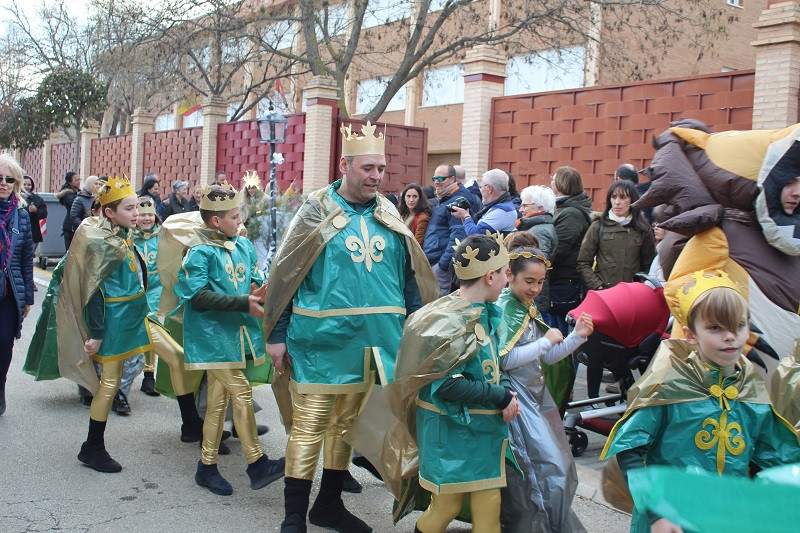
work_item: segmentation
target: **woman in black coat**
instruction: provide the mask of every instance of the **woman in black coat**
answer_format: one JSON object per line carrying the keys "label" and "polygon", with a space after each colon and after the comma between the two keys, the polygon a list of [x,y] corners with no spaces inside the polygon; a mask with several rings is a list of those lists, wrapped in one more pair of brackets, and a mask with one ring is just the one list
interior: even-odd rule
{"label": "woman in black coat", "polygon": [[30,217],[33,242],[33,252],[35,256],[38,245],[44,240],[41,232],[40,221],[47,219],[47,206],[45,202],[39,195],[35,193],[35,184],[31,177],[27,175],[23,177],[23,183],[22,198],[28,203],[27,208]]}
{"label": "woman in black coat", "polygon": [[64,238],[66,250],[68,250],[72,240],[73,232],[69,224],[69,215],[74,201],[80,189],[80,176],[74,172],[67,172],[64,178],[65,182],[55,196],[65,208],[66,212],[62,226],[62,234]]}
{"label": "woman in black coat", "polygon": [[20,194],[22,186],[23,171],[14,158],[7,154],[1,154],[0,159],[0,415],[4,414],[6,407],[6,380],[11,361],[14,340],[20,338],[22,322],[34,302],[33,287],[33,246],[29,215]]}
{"label": "woman in black coat", "polygon": [[91,210],[95,197],[96,190],[99,179],[97,176],[89,176],[84,182],[68,214],[69,226],[73,235],[83,220],[91,216]]}

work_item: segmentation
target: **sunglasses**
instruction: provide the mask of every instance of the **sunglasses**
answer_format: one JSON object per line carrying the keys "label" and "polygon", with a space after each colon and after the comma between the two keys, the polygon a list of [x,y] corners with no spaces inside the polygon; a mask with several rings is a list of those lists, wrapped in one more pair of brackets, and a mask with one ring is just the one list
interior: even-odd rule
{"label": "sunglasses", "polygon": [[4,176],[3,179],[7,184],[14,184],[16,181],[14,177],[12,176]]}
{"label": "sunglasses", "polygon": [[435,183],[439,182],[440,183],[450,178],[450,176],[433,176],[431,180]]}

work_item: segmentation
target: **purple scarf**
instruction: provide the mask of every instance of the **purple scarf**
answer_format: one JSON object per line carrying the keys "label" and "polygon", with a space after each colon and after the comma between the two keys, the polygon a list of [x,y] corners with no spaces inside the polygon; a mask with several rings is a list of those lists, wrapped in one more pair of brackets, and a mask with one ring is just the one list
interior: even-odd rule
{"label": "purple scarf", "polygon": [[18,205],[19,200],[13,193],[9,199],[5,200],[0,200],[0,270],[5,270],[10,261],[11,253],[11,240],[8,229],[13,214]]}

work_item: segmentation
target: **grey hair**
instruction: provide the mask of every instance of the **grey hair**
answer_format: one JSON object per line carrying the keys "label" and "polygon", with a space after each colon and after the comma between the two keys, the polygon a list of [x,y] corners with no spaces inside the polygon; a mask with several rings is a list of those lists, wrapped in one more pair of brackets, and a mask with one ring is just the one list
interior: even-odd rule
{"label": "grey hair", "polygon": [[534,185],[527,187],[522,190],[520,195],[523,203],[529,203],[541,206],[548,213],[553,214],[556,202],[555,194],[550,187]]}
{"label": "grey hair", "polygon": [[492,169],[483,174],[482,181],[483,185],[490,185],[496,193],[502,194],[508,191],[508,187],[509,179],[507,174],[503,171],[499,169]]}
{"label": "grey hair", "polygon": [[99,177],[95,175],[91,175],[86,178],[81,185],[81,188],[85,191],[94,194],[94,187],[99,179]]}

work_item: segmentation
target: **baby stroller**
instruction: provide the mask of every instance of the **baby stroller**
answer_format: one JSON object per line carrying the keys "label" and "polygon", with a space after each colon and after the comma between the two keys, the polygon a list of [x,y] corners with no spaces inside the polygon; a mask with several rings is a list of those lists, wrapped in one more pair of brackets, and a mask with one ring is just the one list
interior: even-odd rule
{"label": "baby stroller", "polygon": [[[643,371],[654,354],[669,323],[670,312],[663,294],[663,289],[657,280],[644,274],[636,274],[634,282],[618,284],[612,288],[600,291],[589,291],[580,305],[568,313],[568,319],[574,321],[584,312],[593,316],[594,332],[580,349],[588,356],[589,366],[587,373],[588,389],[590,393],[595,392],[595,397],[569,403],[568,409],[580,408],[604,403],[607,407],[578,412],[567,412],[564,419],[564,426],[574,455],[579,457],[588,447],[588,437],[579,427],[607,436],[614,424],[608,418],[621,416],[626,408],[624,401],[628,390],[634,381],[631,369]],[[620,386],[619,394],[599,396],[599,388],[603,367],[612,371]]]}

